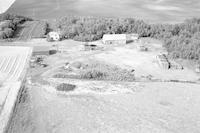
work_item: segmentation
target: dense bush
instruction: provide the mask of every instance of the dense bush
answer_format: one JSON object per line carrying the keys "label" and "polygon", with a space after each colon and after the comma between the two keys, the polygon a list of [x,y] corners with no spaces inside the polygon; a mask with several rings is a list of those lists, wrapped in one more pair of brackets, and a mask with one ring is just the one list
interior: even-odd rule
{"label": "dense bush", "polygon": [[6,38],[6,34],[2,31],[0,31],[0,39],[5,39]]}
{"label": "dense bush", "polygon": [[14,23],[12,24],[17,24],[22,23],[26,21],[32,21],[32,19],[30,18],[18,15],[3,13],[5,14],[0,14],[0,21],[9,20],[10,20]]}
{"label": "dense bush", "polygon": [[103,80],[120,81],[135,81],[135,77],[133,73],[132,72],[121,68],[114,65],[101,63],[102,62],[92,62],[94,63],[90,63],[81,71],[80,72],[80,78],[87,79],[99,80]]}
{"label": "dense bush", "polygon": [[163,40],[164,41],[164,45],[167,49],[169,53],[172,57],[177,58],[191,59],[200,60],[200,19],[191,19],[179,24],[147,24],[141,20],[137,20],[130,18],[106,18],[84,17],[79,17],[69,16],[71,17],[66,17],[57,22],[57,28],[60,29],[61,33],[64,38],[68,38],[73,39],[79,41],[91,41],[98,40],[102,38],[103,34],[110,34],[133,33],[138,33],[142,37],[151,37]]}
{"label": "dense bush", "polygon": [[29,18],[25,17],[16,15],[6,14],[0,14],[0,39],[12,38],[16,29],[17,29],[17,25],[22,23],[28,20],[32,20]]}
{"label": "dense bush", "polygon": [[70,69],[69,67],[69,70],[64,72],[65,71],[62,71],[52,76],[55,78],[70,78],[81,79],[98,80],[116,81],[135,81],[135,76],[133,72],[125,69],[123,69],[117,66],[110,64],[106,64],[102,62],[94,61],[95,62],[90,62],[81,64],[81,67],[76,67],[80,69]]}
{"label": "dense bush", "polygon": [[67,91],[65,92],[69,91],[73,91],[76,87],[76,85],[75,85],[64,83],[60,84],[55,88],[59,91]]}

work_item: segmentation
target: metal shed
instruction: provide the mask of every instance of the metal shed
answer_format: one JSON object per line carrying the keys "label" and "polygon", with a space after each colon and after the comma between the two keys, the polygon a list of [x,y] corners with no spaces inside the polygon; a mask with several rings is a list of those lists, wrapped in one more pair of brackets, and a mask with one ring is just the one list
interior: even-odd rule
{"label": "metal shed", "polygon": [[48,56],[50,52],[50,47],[48,46],[35,46],[33,47],[33,51],[32,55],[35,56],[40,55],[44,55]]}

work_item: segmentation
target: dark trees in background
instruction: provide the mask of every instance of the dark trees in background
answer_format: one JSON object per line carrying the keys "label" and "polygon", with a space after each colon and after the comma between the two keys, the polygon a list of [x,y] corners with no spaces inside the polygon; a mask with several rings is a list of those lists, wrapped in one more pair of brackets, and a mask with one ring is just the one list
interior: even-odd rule
{"label": "dark trees in background", "polygon": [[[195,18],[186,20],[182,23],[178,24],[148,24],[141,20],[137,20],[132,18],[111,18],[83,17],[69,16],[63,18],[56,23],[57,27],[60,32],[62,37],[68,39],[73,39],[79,41],[93,41],[98,40],[102,38],[104,34],[111,34],[134,33],[138,33],[142,37],[150,37],[162,40],[164,42],[164,46],[168,51],[170,56],[177,58],[191,59],[196,60],[200,60],[200,19]],[[6,14],[0,14],[0,21],[7,21],[3,27],[0,27],[0,38],[3,39],[12,37],[14,32],[16,29],[17,25],[26,21],[31,21],[32,19],[25,17],[16,15]],[[40,30],[47,31],[48,23]]]}
{"label": "dark trees in background", "polygon": [[0,14],[0,39],[12,38],[14,34],[14,32],[17,28],[17,25],[22,23],[26,21],[31,21],[32,19],[25,17],[16,15],[8,14]]}
{"label": "dark trees in background", "polygon": [[187,20],[180,24],[148,24],[141,20],[137,20],[132,18],[106,18],[84,17],[79,17],[69,16],[71,17],[66,17],[58,21],[57,26],[61,31],[63,37],[69,39],[67,38],[73,39],[79,41],[93,41],[98,40],[102,38],[103,34],[111,34],[134,33],[138,33],[142,37],[150,37],[159,39],[164,41],[164,45],[167,49],[170,55],[175,58],[180,58],[189,59],[200,60],[200,19],[195,19],[197,18]]}

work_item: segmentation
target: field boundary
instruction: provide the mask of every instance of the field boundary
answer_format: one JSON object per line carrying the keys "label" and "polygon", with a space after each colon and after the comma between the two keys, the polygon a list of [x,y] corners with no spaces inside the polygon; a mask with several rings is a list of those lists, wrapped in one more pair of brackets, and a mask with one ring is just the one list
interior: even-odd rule
{"label": "field boundary", "polygon": [[6,98],[6,100],[3,107],[2,111],[0,115],[0,133],[5,133],[7,129],[7,127],[12,116],[13,111],[15,106],[16,100],[17,102],[18,95],[20,91],[21,87],[21,82],[9,83],[11,82],[7,83],[8,84],[12,84],[12,87],[11,85],[8,93],[8,94]]}
{"label": "field boundary", "polygon": [[15,108],[20,98],[21,93],[25,86],[26,81],[26,77],[25,79],[29,66],[29,60],[32,54],[32,48],[29,48],[28,54],[27,56],[25,65],[23,66],[23,70],[20,75],[19,79],[16,81],[8,81],[4,84],[9,86],[9,90],[4,104],[2,110],[0,114],[0,133],[6,133],[8,129],[10,121],[12,120],[12,117],[15,110]]}

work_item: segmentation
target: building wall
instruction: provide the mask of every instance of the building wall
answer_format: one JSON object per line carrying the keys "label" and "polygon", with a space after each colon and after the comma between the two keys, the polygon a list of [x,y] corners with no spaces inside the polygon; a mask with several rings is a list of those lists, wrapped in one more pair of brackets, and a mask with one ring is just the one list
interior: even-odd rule
{"label": "building wall", "polygon": [[107,44],[126,44],[126,40],[105,40],[104,43]]}
{"label": "building wall", "polygon": [[33,51],[32,55],[35,56],[40,55],[44,55],[48,56],[49,55],[49,51]]}

